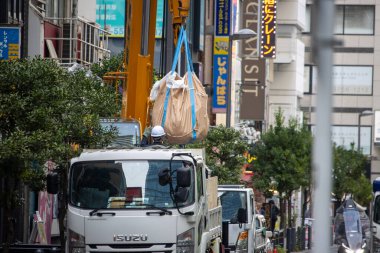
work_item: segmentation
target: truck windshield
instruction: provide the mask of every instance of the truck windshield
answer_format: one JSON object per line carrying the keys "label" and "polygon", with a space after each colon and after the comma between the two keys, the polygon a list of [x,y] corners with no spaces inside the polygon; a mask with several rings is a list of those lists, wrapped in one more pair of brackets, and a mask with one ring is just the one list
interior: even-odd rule
{"label": "truck windshield", "polygon": [[236,223],[238,222],[237,217],[239,208],[244,208],[247,212],[247,199],[246,194],[245,192],[233,191],[223,191],[225,192],[220,192],[220,197],[222,208],[222,217],[223,221],[227,221],[232,223]]}
{"label": "truck windshield", "polygon": [[[161,186],[159,183],[158,174],[161,168],[169,168],[169,160],[130,160],[128,161],[102,161],[80,162],[73,164],[70,173],[70,203],[74,206],[86,209],[108,208],[125,209],[135,208],[144,209],[153,209],[151,207],[174,208],[175,204],[170,195],[170,185]],[[189,196],[186,202],[177,204],[180,206],[185,206],[194,202],[194,185],[189,187]],[[173,160],[172,165],[173,171],[183,166],[194,166],[187,161]],[[174,189],[176,186],[176,173],[173,173],[172,178]],[[194,170],[192,169],[192,177],[194,182]]]}

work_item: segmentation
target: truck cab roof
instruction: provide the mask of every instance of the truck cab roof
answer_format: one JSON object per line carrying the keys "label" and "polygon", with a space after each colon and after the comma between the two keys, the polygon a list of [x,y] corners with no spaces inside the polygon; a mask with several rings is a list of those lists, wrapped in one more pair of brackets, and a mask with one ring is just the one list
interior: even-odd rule
{"label": "truck cab roof", "polygon": [[[171,159],[173,154],[180,153],[187,153],[192,155],[196,160],[204,158],[204,150],[200,149],[170,149],[136,148],[131,149],[103,149],[85,150],[79,156],[72,159],[72,163],[76,162],[87,161],[115,160],[148,160],[146,159],[155,160],[167,160]],[[183,156],[184,159],[190,159],[189,157]]]}

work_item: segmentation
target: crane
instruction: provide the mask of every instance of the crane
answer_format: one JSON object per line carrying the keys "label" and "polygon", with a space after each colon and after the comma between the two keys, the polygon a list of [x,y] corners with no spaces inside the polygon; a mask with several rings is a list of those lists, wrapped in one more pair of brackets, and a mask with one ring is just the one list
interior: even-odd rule
{"label": "crane", "polygon": [[[126,0],[125,7],[125,39],[123,65],[121,69],[115,72],[109,72],[102,78],[106,81],[110,81],[116,83],[122,83],[122,102],[120,118],[123,120],[135,120],[139,122],[140,126],[140,137],[145,127],[150,125],[150,121],[149,112],[152,105],[148,99],[152,84],[153,73],[154,51],[157,3],[157,0]],[[169,9],[172,15],[172,22],[174,38],[173,44],[176,44],[180,28],[185,22],[189,14],[190,4],[190,0],[163,0],[168,2]]]}

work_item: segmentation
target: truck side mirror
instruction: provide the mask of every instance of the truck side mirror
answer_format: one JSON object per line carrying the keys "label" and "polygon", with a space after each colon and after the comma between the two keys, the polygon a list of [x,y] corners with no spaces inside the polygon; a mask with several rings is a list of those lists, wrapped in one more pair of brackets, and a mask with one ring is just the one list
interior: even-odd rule
{"label": "truck side mirror", "polygon": [[57,172],[51,172],[47,174],[47,192],[51,194],[57,194],[59,189],[59,176]]}
{"label": "truck side mirror", "polygon": [[180,187],[190,187],[191,185],[191,171],[189,167],[182,167],[178,169],[177,170],[177,186]]}
{"label": "truck side mirror", "polygon": [[237,217],[238,223],[246,223],[247,221],[247,214],[246,209],[242,208],[239,208],[238,211]]}
{"label": "truck side mirror", "polygon": [[161,168],[158,174],[159,179],[159,183],[161,186],[165,186],[166,185],[170,182],[171,182],[170,170],[167,168],[163,168],[162,170]]}
{"label": "truck side mirror", "polygon": [[185,202],[188,198],[189,194],[189,190],[186,188],[182,187],[178,187],[175,193],[174,192],[174,197],[176,202],[181,203]]}

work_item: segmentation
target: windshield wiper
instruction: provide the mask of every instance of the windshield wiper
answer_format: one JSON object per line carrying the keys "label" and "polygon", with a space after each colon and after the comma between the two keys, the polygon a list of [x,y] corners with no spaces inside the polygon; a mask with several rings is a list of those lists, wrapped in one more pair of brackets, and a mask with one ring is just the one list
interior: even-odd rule
{"label": "windshield wiper", "polygon": [[98,212],[104,208],[97,208],[93,210],[88,214],[91,216],[95,215],[96,214],[97,216],[101,216],[105,214],[108,214],[114,216],[117,214],[114,212]]}
{"label": "windshield wiper", "polygon": [[[169,210],[163,207],[159,207],[151,204],[139,204],[135,206],[145,206],[152,209],[160,210],[162,212],[158,212],[158,214],[162,215],[169,214],[167,215],[172,215],[172,212]],[[147,212],[146,214],[148,215],[153,214],[157,214],[157,212]]]}

